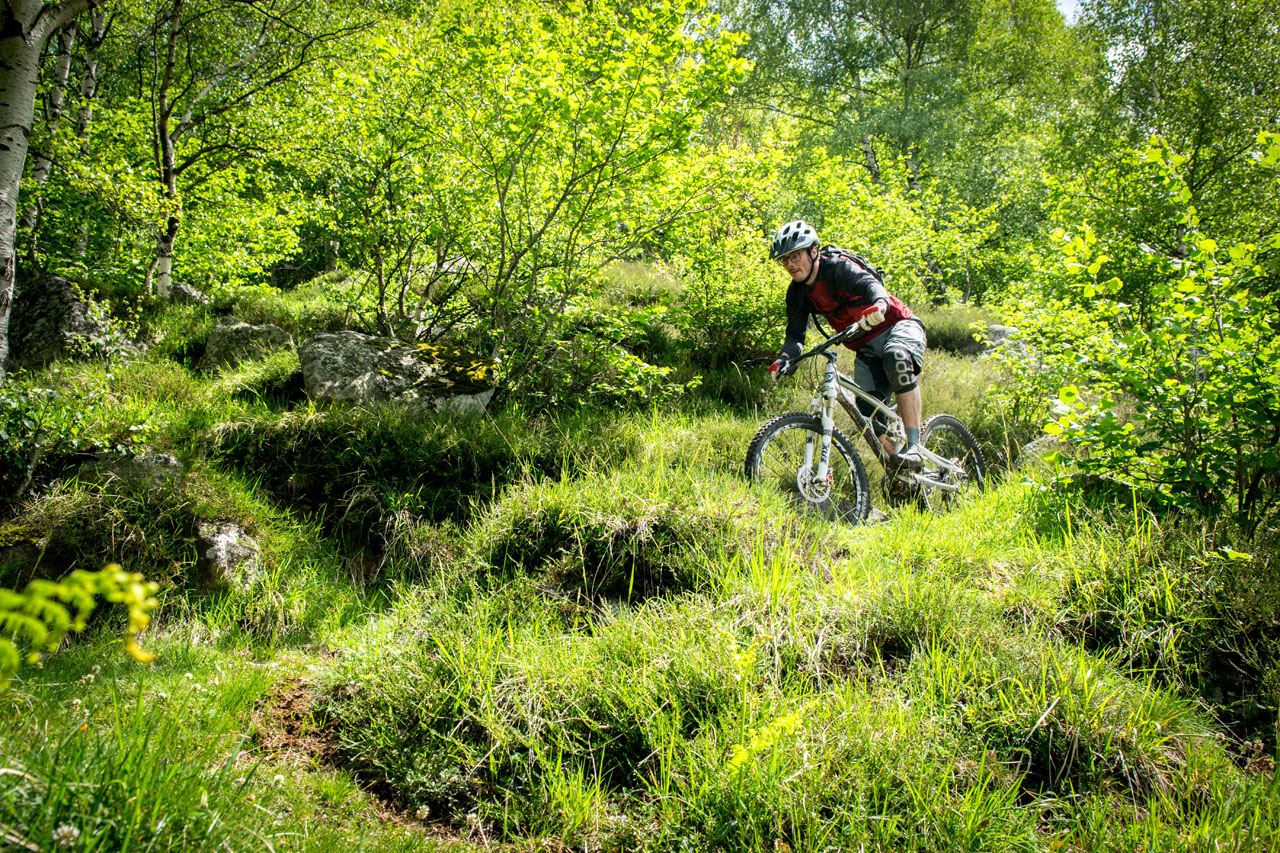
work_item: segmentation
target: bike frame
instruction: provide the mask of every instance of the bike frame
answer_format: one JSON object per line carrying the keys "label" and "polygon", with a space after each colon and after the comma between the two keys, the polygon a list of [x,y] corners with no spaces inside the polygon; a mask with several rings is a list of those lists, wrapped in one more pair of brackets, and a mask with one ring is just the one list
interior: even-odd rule
{"label": "bike frame", "polygon": [[[904,434],[901,419],[896,410],[858,386],[852,379],[837,370],[838,353],[833,347],[853,337],[855,326],[831,337],[795,359],[796,363],[806,358],[821,355],[827,362],[818,395],[811,400],[811,413],[819,417],[822,425],[822,436],[816,480],[819,484],[829,483],[829,466],[831,442],[834,426],[835,408],[837,401],[854,422],[884,469],[889,472],[889,456],[874,432],[872,419],[862,413],[854,400],[862,400],[887,418],[891,434]],[[919,473],[898,471],[892,475],[899,479],[917,485],[958,493],[960,487]],[[934,453],[921,445],[922,456],[941,472],[961,476],[965,471],[953,462]],[[814,448],[814,438],[806,440],[803,470],[811,470]]]}

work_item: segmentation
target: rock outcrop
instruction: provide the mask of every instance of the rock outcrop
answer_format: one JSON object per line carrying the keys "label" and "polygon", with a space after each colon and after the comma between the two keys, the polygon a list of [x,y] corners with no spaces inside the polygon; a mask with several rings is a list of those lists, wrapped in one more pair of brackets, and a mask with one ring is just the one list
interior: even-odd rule
{"label": "rock outcrop", "polygon": [[122,350],[135,350],[139,347],[124,335],[118,323],[113,323],[105,308],[85,295],[77,285],[60,276],[46,275],[20,282],[16,290],[9,326],[9,355],[5,369],[37,368],[77,350],[115,353]]}
{"label": "rock outcrop", "polygon": [[226,319],[217,324],[210,334],[200,366],[204,371],[229,366],[279,350],[293,348],[293,338],[283,329],[273,324],[255,325],[233,319]]}
{"label": "rock outcrop", "polygon": [[263,562],[259,545],[241,526],[228,522],[201,522],[198,526],[196,582],[206,589],[223,589],[235,587],[245,590],[250,589],[262,573]]}
{"label": "rock outcrop", "polygon": [[171,286],[169,297],[171,301],[177,304],[209,304],[209,297],[202,291],[184,283],[175,282]]}
{"label": "rock outcrop", "polygon": [[298,350],[307,392],[317,400],[356,402],[397,401],[435,411],[482,412],[493,395],[497,364],[493,361],[458,348],[431,344],[414,344],[347,331],[318,335],[303,342]]}
{"label": "rock outcrop", "polygon": [[183,465],[171,452],[146,452],[133,456],[106,455],[83,464],[78,471],[81,481],[98,482],[116,479],[138,483],[150,489],[172,488],[181,485],[185,470]]}

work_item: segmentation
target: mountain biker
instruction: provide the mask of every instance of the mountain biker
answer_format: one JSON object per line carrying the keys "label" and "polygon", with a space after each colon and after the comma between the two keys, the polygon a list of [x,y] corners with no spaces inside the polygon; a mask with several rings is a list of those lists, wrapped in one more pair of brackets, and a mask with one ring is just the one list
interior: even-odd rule
{"label": "mountain biker", "polygon": [[[788,373],[790,360],[800,355],[810,314],[823,316],[838,333],[856,324],[864,333],[843,344],[857,353],[853,378],[858,386],[885,400],[891,390],[896,394],[898,409],[906,431],[906,446],[898,449],[883,433],[879,437],[892,463],[919,469],[924,461],[919,449],[922,407],[918,378],[921,371],[926,340],[924,326],[905,304],[888,292],[869,264],[837,246],[821,246],[815,229],[802,219],[783,224],[773,235],[769,259],[778,261],[792,279],[786,294],[787,320],[785,342],[779,358],[768,368],[774,377]],[[874,413],[869,404],[858,401],[863,414],[871,417]]]}

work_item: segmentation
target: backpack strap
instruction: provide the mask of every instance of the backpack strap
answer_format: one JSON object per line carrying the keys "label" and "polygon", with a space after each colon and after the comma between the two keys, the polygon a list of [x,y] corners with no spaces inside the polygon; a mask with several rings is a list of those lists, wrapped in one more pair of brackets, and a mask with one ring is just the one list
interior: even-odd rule
{"label": "backpack strap", "polygon": [[825,254],[843,258],[856,264],[872,275],[883,287],[885,283],[884,272],[861,256],[834,245],[823,246],[820,251]]}

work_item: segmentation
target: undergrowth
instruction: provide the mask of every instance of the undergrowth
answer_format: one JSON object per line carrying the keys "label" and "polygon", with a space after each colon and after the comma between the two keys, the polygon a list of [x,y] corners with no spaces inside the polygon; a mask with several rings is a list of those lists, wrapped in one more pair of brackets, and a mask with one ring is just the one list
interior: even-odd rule
{"label": "undergrowth", "polygon": [[[94,399],[82,418],[85,447],[120,455],[147,448],[176,454],[185,475],[165,489],[81,476],[73,455],[41,470],[41,481],[0,520],[0,567],[48,576],[111,559],[162,583],[161,605],[143,643],[158,654],[151,668],[120,660],[114,627],[105,624],[21,676],[0,699],[0,820],[10,844],[77,849],[420,849],[432,846],[658,850],[1265,849],[1280,838],[1273,760],[1280,671],[1280,600],[1272,548],[1227,529],[1132,502],[1059,490],[1049,475],[1007,477],[945,517],[903,510],[877,526],[842,528],[791,514],[785,501],[738,479],[746,442],[769,414],[808,407],[812,376],[766,388],[756,368],[723,373],[714,390],[667,410],[529,414],[516,407],[478,418],[412,416],[388,406],[316,408],[301,399],[288,353],[255,360],[213,377],[193,370],[201,317],[195,308],[173,327],[171,361],[155,353],[132,365],[72,365],[48,383],[69,399]],[[970,422],[991,459],[1012,459],[1016,443],[984,402],[996,366],[931,351],[924,386],[926,411],[948,411]],[[195,574],[197,529],[209,522],[235,523],[257,542],[259,563],[227,585],[206,587]],[[285,685],[308,735],[290,740],[269,728]],[[255,319],[287,308],[263,303]]]}

